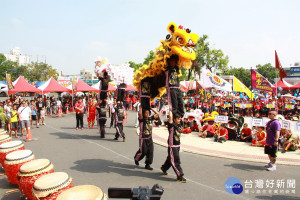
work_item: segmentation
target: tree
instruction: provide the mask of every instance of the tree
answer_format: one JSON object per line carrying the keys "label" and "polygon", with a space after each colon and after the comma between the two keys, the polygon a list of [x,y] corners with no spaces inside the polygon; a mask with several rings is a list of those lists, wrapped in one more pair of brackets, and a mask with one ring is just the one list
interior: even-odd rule
{"label": "tree", "polygon": [[229,70],[225,71],[224,75],[233,75],[240,80],[243,84],[249,88],[251,87],[251,71],[247,70],[246,69],[241,67],[242,68],[232,68],[232,66]]}
{"label": "tree", "polygon": [[135,71],[144,65],[148,65],[155,57],[155,53],[152,49],[147,56],[148,57],[144,58],[144,62],[142,63],[136,63],[132,61],[129,61],[130,67],[134,68],[134,72]]}
{"label": "tree", "polygon": [[151,61],[155,59],[155,54],[153,50],[152,49],[144,60],[143,64],[146,65],[148,65]]}
{"label": "tree", "polygon": [[30,72],[27,76],[26,78],[30,81],[45,81],[52,77],[57,80],[58,74],[55,68],[54,70],[51,66],[45,63],[32,62],[28,67],[28,71]]}
{"label": "tree", "polygon": [[274,79],[277,77],[279,77],[278,74],[278,70],[269,63],[262,65],[260,65],[260,64],[256,66],[256,71],[261,74],[261,75],[265,77],[272,83],[274,83]]}
{"label": "tree", "polygon": [[18,66],[19,65],[15,62],[13,62],[5,59],[7,58],[2,54],[0,54],[0,80],[6,80],[6,73],[10,73],[12,76],[13,79],[12,71],[14,68]]}

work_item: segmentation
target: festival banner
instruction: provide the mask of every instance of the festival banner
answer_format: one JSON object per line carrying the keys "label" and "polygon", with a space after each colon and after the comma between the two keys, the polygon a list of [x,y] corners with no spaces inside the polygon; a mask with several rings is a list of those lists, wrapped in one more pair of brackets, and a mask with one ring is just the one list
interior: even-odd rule
{"label": "festival banner", "polygon": [[206,102],[206,101],[211,99],[212,97],[212,95],[204,89],[202,85],[200,83],[196,82],[196,94],[202,102]]}
{"label": "festival banner", "polygon": [[201,73],[201,81],[204,87],[207,88],[216,88],[214,89],[225,91],[232,92],[232,85],[228,82],[222,78],[210,72],[208,69],[202,68]]}
{"label": "festival banner", "polygon": [[255,95],[241,82],[241,81],[234,76],[233,79],[233,91],[246,93],[248,97],[249,97],[252,101]]}
{"label": "festival banner", "polygon": [[11,78],[11,75],[7,73],[6,74],[6,80],[9,91],[10,90],[14,89]]}
{"label": "festival banner", "polygon": [[274,104],[267,104],[267,108],[274,108]]}
{"label": "festival banner", "polygon": [[264,91],[276,93],[276,87],[271,84],[267,79],[257,72],[255,70],[251,69],[251,77],[252,87],[253,89],[264,90]]}
{"label": "festival banner", "polygon": [[279,70],[279,72],[280,80],[281,80],[286,77],[287,77],[287,75],[283,68],[282,69],[282,65],[281,64],[278,56],[276,50],[275,51],[275,68]]}
{"label": "festival banner", "polygon": [[241,106],[241,104],[237,103],[236,102],[235,107],[240,108]]}

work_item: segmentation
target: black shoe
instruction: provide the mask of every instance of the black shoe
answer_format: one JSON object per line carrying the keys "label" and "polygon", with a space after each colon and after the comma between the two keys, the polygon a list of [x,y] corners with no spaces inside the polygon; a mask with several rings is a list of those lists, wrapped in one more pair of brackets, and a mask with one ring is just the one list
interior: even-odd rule
{"label": "black shoe", "polygon": [[105,136],[101,135],[100,138],[105,138]]}
{"label": "black shoe", "polygon": [[124,138],[123,136],[123,142],[127,141],[126,140],[125,136]]}
{"label": "black shoe", "polygon": [[135,165],[138,166],[139,166],[139,161],[135,160],[133,161],[135,161]]}
{"label": "black shoe", "polygon": [[185,178],[182,176],[179,177],[178,176],[176,180],[182,183],[186,183],[187,182]]}
{"label": "black shoe", "polygon": [[145,169],[149,170],[153,170],[153,168],[148,164],[146,164],[145,167]]}
{"label": "black shoe", "polygon": [[119,139],[115,137],[114,140],[118,140]]}
{"label": "black shoe", "polygon": [[167,171],[163,170],[163,167],[160,168],[163,174],[166,175],[168,174]]}

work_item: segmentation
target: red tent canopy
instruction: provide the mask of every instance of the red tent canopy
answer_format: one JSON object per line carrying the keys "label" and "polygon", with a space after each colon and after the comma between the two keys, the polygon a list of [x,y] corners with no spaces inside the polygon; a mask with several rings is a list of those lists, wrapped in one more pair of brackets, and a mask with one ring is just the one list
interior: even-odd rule
{"label": "red tent canopy", "polygon": [[127,84],[126,87],[125,91],[137,91],[135,87],[131,85]]}
{"label": "red tent canopy", "polygon": [[76,92],[80,92],[84,91],[89,92],[89,91],[94,92],[98,92],[100,91],[96,89],[83,82],[80,78],[78,78],[76,86]]}
{"label": "red tent canopy", "polygon": [[297,84],[292,86],[291,89],[299,89],[300,87],[300,82],[298,83]]}
{"label": "red tent canopy", "polygon": [[52,76],[48,81],[47,81],[41,86],[38,88],[42,90],[45,95],[45,93],[54,92],[67,92],[72,93],[72,90],[68,89],[69,88],[64,87],[57,82]]}
{"label": "red tent canopy", "polygon": [[108,87],[108,91],[116,91],[117,88],[109,84]]}
{"label": "red tent canopy", "polygon": [[278,88],[279,87],[283,88],[284,89],[291,89],[291,87],[294,87],[292,85],[288,83],[284,80],[280,80],[275,84],[273,85]]}
{"label": "red tent canopy", "polygon": [[13,83],[14,89],[8,91],[8,93],[9,95],[14,93],[21,92],[28,92],[41,93],[43,92],[39,89],[29,84],[23,77],[24,76],[21,76]]}

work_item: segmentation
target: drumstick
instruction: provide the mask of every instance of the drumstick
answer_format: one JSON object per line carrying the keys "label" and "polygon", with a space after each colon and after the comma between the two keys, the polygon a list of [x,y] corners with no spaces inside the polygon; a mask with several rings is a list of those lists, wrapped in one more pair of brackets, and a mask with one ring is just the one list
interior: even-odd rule
{"label": "drumstick", "polygon": [[5,194],[9,194],[14,192],[19,191],[18,187],[17,189],[13,189],[6,192],[5,193]]}

